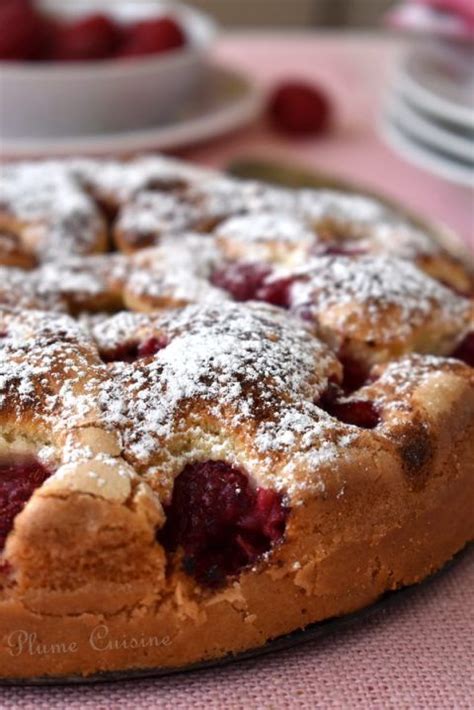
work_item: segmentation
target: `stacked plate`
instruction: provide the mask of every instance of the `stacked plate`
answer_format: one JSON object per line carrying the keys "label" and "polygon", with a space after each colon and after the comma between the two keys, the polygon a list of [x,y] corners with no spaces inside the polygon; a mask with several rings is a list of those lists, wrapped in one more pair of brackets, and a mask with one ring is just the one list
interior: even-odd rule
{"label": "stacked plate", "polygon": [[456,183],[470,186],[474,186],[474,51],[472,46],[438,41],[420,43],[406,51],[399,64],[382,120],[382,133],[391,146],[413,162]]}

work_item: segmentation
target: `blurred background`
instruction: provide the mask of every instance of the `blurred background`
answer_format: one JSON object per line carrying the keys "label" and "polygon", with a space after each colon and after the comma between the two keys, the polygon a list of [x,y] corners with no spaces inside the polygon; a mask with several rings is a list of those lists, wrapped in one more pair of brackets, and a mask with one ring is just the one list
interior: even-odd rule
{"label": "blurred background", "polygon": [[[78,155],[132,155],[142,152],[166,151],[247,176],[274,179],[302,166],[319,184],[334,184],[334,177],[362,189],[384,193],[433,218],[446,221],[473,243],[474,125],[474,0],[184,0],[0,0],[0,153],[7,158]],[[269,161],[280,165],[268,168]]]}
{"label": "blurred background", "polygon": [[263,28],[267,27],[278,28],[324,27],[335,28],[369,28],[378,26],[382,14],[393,4],[393,0],[191,0],[190,4],[211,13],[225,27],[231,28],[250,27]]}

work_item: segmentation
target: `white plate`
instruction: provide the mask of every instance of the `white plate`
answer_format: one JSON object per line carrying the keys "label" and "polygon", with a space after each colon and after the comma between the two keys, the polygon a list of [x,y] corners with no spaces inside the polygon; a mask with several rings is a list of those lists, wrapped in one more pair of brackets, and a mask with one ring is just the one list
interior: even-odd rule
{"label": "white plate", "polygon": [[456,123],[470,130],[474,130],[474,74],[472,70],[474,55],[472,47],[466,44],[453,45],[438,42],[436,43],[421,43],[421,46],[409,51],[402,61],[396,83],[397,89],[402,93],[414,104],[439,118]]}
{"label": "white plate", "polygon": [[410,135],[434,148],[449,154],[456,159],[474,162],[474,133],[464,132],[462,130],[456,131],[451,124],[441,123],[428,114],[424,114],[409,104],[402,95],[394,93],[388,100],[387,111],[392,120],[396,122]]}
{"label": "white plate", "polygon": [[262,93],[248,78],[231,70],[214,67],[209,67],[209,78],[205,90],[194,103],[184,108],[172,122],[146,129],[116,133],[76,136],[35,140],[28,139],[2,140],[2,155],[7,158],[56,156],[76,154],[87,155],[116,154],[123,155],[142,151],[147,149],[166,150],[180,148],[209,139],[235,129],[255,118],[262,108]]}
{"label": "white plate", "polygon": [[389,145],[411,162],[454,183],[469,187],[474,187],[474,166],[454,159],[419,142],[414,138],[406,133],[396,122],[386,114],[380,122],[380,132]]}

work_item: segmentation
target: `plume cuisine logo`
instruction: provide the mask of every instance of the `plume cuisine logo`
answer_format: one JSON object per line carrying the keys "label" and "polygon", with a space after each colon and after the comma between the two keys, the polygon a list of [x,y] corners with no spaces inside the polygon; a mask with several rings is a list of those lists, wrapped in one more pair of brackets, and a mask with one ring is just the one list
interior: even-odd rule
{"label": "plume cuisine logo", "polygon": [[[158,636],[141,634],[136,636],[123,634],[114,636],[106,624],[99,624],[92,629],[87,639],[88,647],[95,652],[106,652],[133,649],[169,646],[173,642],[169,636]],[[9,655],[16,657],[24,655],[35,656],[65,655],[77,653],[80,649],[80,644],[75,641],[64,641],[46,642],[41,640],[36,633],[20,629],[11,632],[7,638],[7,647]]]}

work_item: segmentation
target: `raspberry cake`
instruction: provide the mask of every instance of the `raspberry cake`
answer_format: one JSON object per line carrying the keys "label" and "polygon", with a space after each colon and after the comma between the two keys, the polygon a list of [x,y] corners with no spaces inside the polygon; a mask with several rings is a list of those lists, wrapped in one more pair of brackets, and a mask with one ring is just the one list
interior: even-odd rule
{"label": "raspberry cake", "polygon": [[85,676],[107,671],[179,667],[264,645],[268,640],[314,622],[359,610],[390,590],[421,581],[444,564],[473,538],[474,342],[472,269],[407,218],[371,197],[327,190],[289,190],[233,179],[156,156],[127,162],[76,160],[10,165],[3,170],[0,203],[0,664],[2,678]]}

